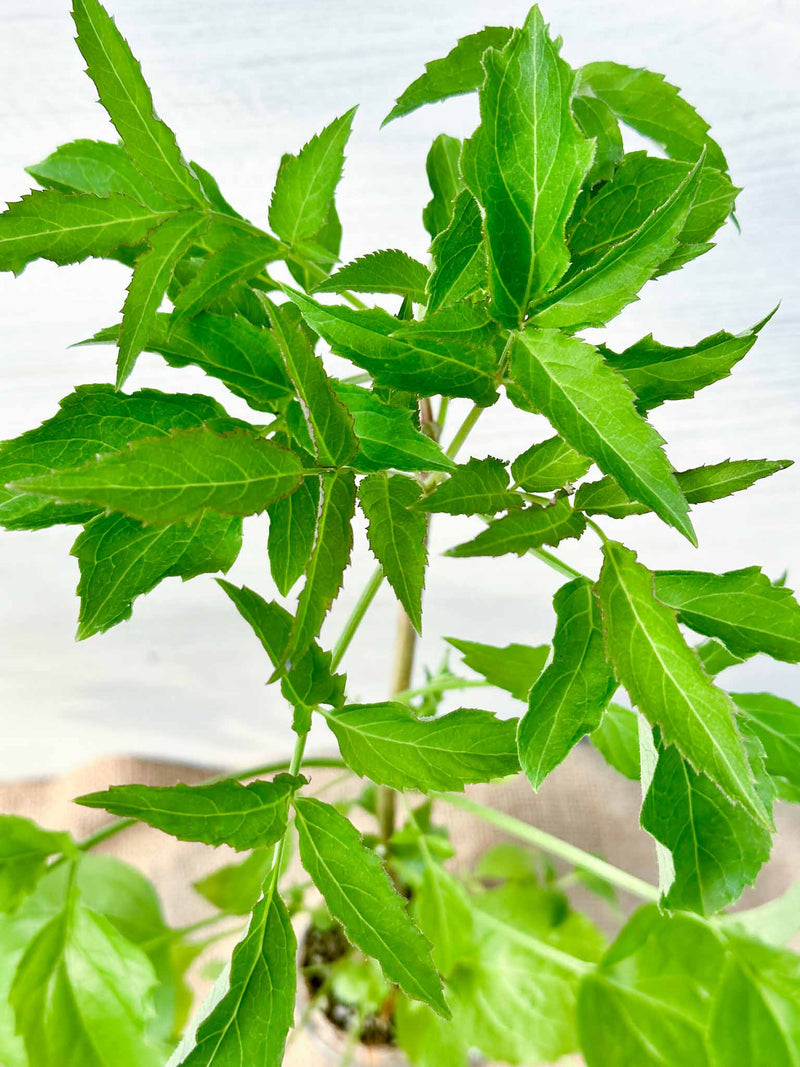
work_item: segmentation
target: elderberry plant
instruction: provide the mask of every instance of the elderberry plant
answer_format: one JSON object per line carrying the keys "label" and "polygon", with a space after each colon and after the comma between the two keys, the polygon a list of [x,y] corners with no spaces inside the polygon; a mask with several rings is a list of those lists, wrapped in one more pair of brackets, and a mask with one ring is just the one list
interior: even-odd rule
{"label": "elderberry plant", "polygon": [[[139,65],[99,0],[74,0],[78,47],[121,142],[68,143],[28,171],[41,186],[0,215],[0,269],[18,272],[39,257],[62,265],[105,256],[133,268],[121,318],[87,342],[117,346],[116,382],[77,387],[51,419],[1,447],[0,522],[13,531],[78,524],[79,638],[89,638],[130,617],[133,600],[165,579],[228,571],[240,551],[242,516],[268,511],[272,597],[285,598],[302,581],[294,612],[249,588],[218,582],[263,647],[297,739],[291,761],[188,787],[116,786],[77,800],[121,818],[83,842],[12,815],[0,823],[0,1059],[5,1067],[270,1067],[281,1063],[296,1009],[295,914],[313,911],[307,939],[340,946],[319,965],[307,949],[301,972],[315,1003],[350,1005],[356,1039],[370,1020],[419,1067],[461,1067],[473,1049],[502,1062],[539,1064],[579,1050],[590,1067],[795,1067],[800,1061],[800,965],[785,943],[798,928],[796,892],[751,912],[727,913],[770,855],[774,801],[800,797],[800,709],[775,695],[730,693],[715,678],[755,654],[800,661],[800,608],[788,589],[755,566],[723,574],[651,570],[597,522],[651,511],[695,544],[689,506],[738,493],[788,462],[737,458],[674,472],[647,412],[721,380],[752,347],[764,323],[674,349],[647,336],[621,353],[580,338],[584,328],[604,326],[656,278],[708,251],[738,194],[706,122],[661,75],[602,61],[572,71],[535,6],[520,29],[492,27],[463,39],[402,93],[387,121],[454,94],[478,92],[481,125],[465,142],[438,136],[427,159],[433,195],[422,216],[433,243],[428,266],[397,250],[376,251],[338,268],[341,229],[334,202],[354,112],[338,117],[279,167],[265,230],[239,215],[204,168],[183,158],[170,129],[157,116]],[[480,516],[485,527],[450,556],[533,555],[568,578],[556,594],[553,647],[496,647],[450,638],[467,667],[523,703],[520,721],[469,708],[439,714],[442,693],[476,684],[446,668],[410,689],[415,633],[421,628],[428,520],[432,514]],[[536,790],[586,734],[611,765],[642,784],[641,823],[655,840],[661,874],[658,888],[462,794],[464,787],[523,772]],[[248,853],[195,886],[224,919],[248,917],[230,963],[191,1025],[184,973],[205,943],[165,925],[152,886],[133,869],[90,848],[136,820],[181,839]],[[404,610],[392,700],[353,704],[339,663],[384,578]],[[515,458],[455,460],[483,409],[500,402],[547,417],[554,432]],[[494,850],[463,878],[443,866],[453,852],[431,813],[435,798],[480,815],[538,851]],[[210,396],[123,389],[141,351],[157,353],[172,367],[197,366],[250,405],[252,421],[232,417]],[[607,896],[620,888],[643,902],[612,943],[568,902],[540,855],[556,855]],[[363,510],[378,567],[332,651],[319,644],[320,629],[348,570],[355,508]],[[321,763],[344,768],[371,783],[346,806],[320,800],[304,771]],[[603,542],[600,576],[580,575],[549,550],[587,533]],[[337,738],[340,758],[303,761],[308,732],[321,719]],[[357,381],[329,377],[320,342],[358,367]],[[286,881],[291,825],[309,882]],[[664,153],[625,152],[620,126],[636,130]],[[444,421],[453,396],[475,405],[453,434]],[[359,810],[376,828],[362,837],[346,813]],[[398,822],[397,795],[418,795]],[[377,294],[394,314],[355,295]]]}

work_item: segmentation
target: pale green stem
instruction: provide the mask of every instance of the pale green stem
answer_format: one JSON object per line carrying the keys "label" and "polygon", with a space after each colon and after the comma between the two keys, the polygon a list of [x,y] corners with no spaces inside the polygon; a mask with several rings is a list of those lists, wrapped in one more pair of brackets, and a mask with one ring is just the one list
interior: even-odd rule
{"label": "pale green stem", "polygon": [[446,450],[446,454],[450,459],[454,459],[465,442],[471,431],[479,419],[485,409],[479,405],[475,404],[470,410],[466,417],[458,429],[452,441]]}
{"label": "pale green stem", "polygon": [[529,554],[541,560],[557,572],[569,578],[589,578],[581,572],[557,557],[552,553],[544,549],[538,548],[528,549]]}
{"label": "pale green stem", "polygon": [[614,866],[583,850],[514,817],[481,804],[464,796],[444,793],[432,793],[438,798],[453,806],[457,807],[481,818],[505,832],[566,861],[635,896],[651,902],[657,902],[660,898],[659,890],[651,884]]}
{"label": "pale green stem", "polygon": [[461,690],[471,688],[491,687],[492,683],[484,679],[478,680],[454,678],[434,681],[422,686],[404,690],[393,695],[393,699],[400,702],[407,702],[417,697],[453,690]]}
{"label": "pale green stem", "polygon": [[379,589],[385,577],[383,568],[379,566],[374,572],[359,597],[354,608],[333,648],[331,667],[333,671],[337,668],[346,652],[362,620]]}

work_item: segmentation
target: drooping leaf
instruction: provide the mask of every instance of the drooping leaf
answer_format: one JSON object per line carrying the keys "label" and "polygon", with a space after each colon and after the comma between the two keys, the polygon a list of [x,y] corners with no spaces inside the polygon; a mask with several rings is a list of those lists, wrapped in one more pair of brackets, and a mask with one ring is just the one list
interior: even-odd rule
{"label": "drooping leaf", "polygon": [[148,1041],[144,1033],[152,1010],[152,993],[156,976],[145,953],[119,933],[108,919],[82,904],[72,891],[61,909],[42,927],[28,945],[15,974],[9,998],[15,1012],[17,1028],[24,1039],[30,1063],[42,1067],[59,1067],[71,1063],[89,1067],[157,1067],[162,1061],[159,1049]]}
{"label": "drooping leaf", "polygon": [[422,629],[422,599],[427,563],[427,549],[426,544],[427,524],[426,517],[413,508],[420,498],[421,490],[417,482],[404,476],[375,473],[362,480],[359,489],[359,499],[368,523],[367,534],[371,550],[382,567],[390,584],[417,632]]}
{"label": "drooping leaf", "polygon": [[503,461],[491,457],[484,459],[471,459],[452,473],[450,478],[438,486],[435,491],[421,500],[418,506],[423,511],[456,515],[491,514],[512,508],[522,507],[526,501],[518,494],[509,490],[509,474]]}
{"label": "drooping leaf", "polygon": [[541,300],[533,309],[531,321],[540,326],[570,328],[603,325],[616,316],[626,305],[635,300],[640,289],[674,253],[696,196],[702,168],[700,159],[670,195],[633,229],[611,245],[587,252],[574,263],[559,285]]}
{"label": "drooping leaf", "polygon": [[[792,465],[792,461],[748,460],[726,460],[719,463],[675,473],[675,477],[688,503],[695,504],[723,498],[746,489],[762,478],[768,477]],[[650,510],[647,506],[629,498],[613,478],[607,476],[597,481],[585,483],[579,487],[575,499],[576,508],[588,514],[605,514],[615,518],[621,518],[628,515],[643,514]]]}
{"label": "drooping leaf", "polygon": [[668,400],[678,400],[692,397],[699,390],[728,376],[731,370],[753,347],[760,331],[771,315],[751,328],[737,335],[721,331],[705,338],[695,345],[676,347],[662,345],[649,334],[619,354],[604,350],[606,360],[612,368],[622,374],[637,397],[637,407],[643,411],[649,410]]}
{"label": "drooping leaf", "polygon": [[444,639],[463,654],[465,664],[492,684],[507,691],[518,700],[527,700],[531,687],[539,676],[549,655],[549,645],[531,646],[516,644],[501,647],[449,637]]}
{"label": "drooping leaf", "polygon": [[721,149],[708,134],[709,126],[688,102],[683,99],[678,88],[666,81],[663,75],[640,68],[633,68],[611,62],[597,62],[583,67],[580,72],[583,85],[588,86],[594,95],[605,102],[624,123],[661,146],[672,158],[689,162],[695,162],[705,149],[710,166],[723,171],[727,171],[727,163]]}
{"label": "drooping leaf", "polygon": [[179,577],[185,581],[204,573],[225,572],[234,564],[241,547],[241,519],[206,511],[195,524],[182,523],[155,527],[142,525],[137,521],[115,513],[98,515],[90,521],[73,546],[71,554],[78,559],[81,576],[77,591],[81,601],[77,639],[81,640],[106,630],[131,616],[133,599],[150,591],[167,577]]}
{"label": "drooping leaf", "polygon": [[319,358],[314,352],[303,330],[284,309],[270,304],[270,318],[288,376],[294,384],[317,463],[322,466],[336,467],[345,465],[356,453],[358,445],[353,428],[353,420],[343,402],[338,398]]}
{"label": "drooping leaf", "polygon": [[206,785],[188,786],[183,784],[167,787],[132,785],[111,786],[108,790],[84,795],[75,800],[83,806],[103,809],[117,815],[136,818],[181,840],[198,841],[215,846],[226,844],[240,852],[279,841],[286,828],[288,802],[295,791],[306,779],[282,773],[272,781],[255,781],[245,786],[232,778]]}
{"label": "drooping leaf", "polygon": [[376,853],[363,845],[355,827],[331,806],[315,799],[299,797],[294,801],[301,859],[304,867],[323,896],[331,914],[341,922],[349,939],[366,954],[378,960],[387,978],[396,983],[411,997],[425,1002],[441,1015],[449,1015],[442,991],[441,982],[431,959],[429,945],[409,917],[403,901],[390,882]]}
{"label": "drooping leaf", "polygon": [[605,709],[600,724],[590,735],[591,742],[596,747],[608,764],[624,776],[635,781],[640,779],[640,766],[639,733],[636,713],[626,708],[612,702]]}
{"label": "drooping leaf", "polygon": [[16,275],[31,261],[40,258],[62,265],[80,262],[90,256],[101,257],[109,256],[121,246],[137,246],[152,229],[171,217],[170,213],[144,206],[124,194],[112,193],[104,197],[85,194],[65,194],[55,190],[33,192],[12,204],[0,216],[0,271],[13,271]]}
{"label": "drooping leaf", "polygon": [[276,240],[268,235],[240,237],[225,245],[206,259],[190,283],[183,289],[174,302],[172,327],[206,309],[237,283],[247,281],[259,273],[267,263],[279,257],[280,247]]}
{"label": "drooping leaf", "polygon": [[291,244],[313,237],[324,225],[328,216],[330,203],[341,176],[344,163],[344,150],[349,137],[355,112],[355,107],[332,122],[306,144],[297,155],[285,154],[282,158],[269,208],[270,225],[279,237]]}
{"label": "drooping leaf", "polygon": [[408,297],[418,303],[426,303],[425,291],[430,273],[424,265],[404,252],[396,249],[391,249],[372,253],[359,258],[341,268],[333,275],[315,287],[315,292],[341,293],[347,291],[394,294]]}
{"label": "drooping leaf", "polygon": [[431,312],[441,307],[449,306],[487,287],[488,262],[483,237],[483,223],[477,202],[467,190],[463,190],[456,199],[452,209],[452,216],[447,226],[436,237],[431,247],[434,264],[428,283],[428,308]]}
{"label": "drooping leaf", "polygon": [[731,697],[740,713],[739,720],[742,729],[758,738],[766,754],[765,766],[768,773],[776,779],[780,796],[783,792],[784,783],[795,792],[795,797],[800,795],[800,707],[788,700],[766,693],[731,693]]}
{"label": "drooping leaf", "polygon": [[459,39],[457,44],[444,58],[426,63],[425,72],[402,93],[392,110],[384,120],[384,125],[394,119],[408,114],[425,104],[437,102],[453,96],[471,92],[479,88],[484,79],[483,57],[489,48],[502,49],[514,33],[510,28],[493,26]]}
{"label": "drooping leaf", "polygon": [[489,281],[495,314],[504,325],[515,329],[522,322],[529,304],[554,287],[566,270],[570,260],[565,240],[565,227],[576,198],[594,157],[594,146],[577,128],[570,106],[577,75],[559,55],[558,46],[550,37],[538,6],[531,10],[521,31],[516,32],[502,52],[490,51],[483,58],[487,77],[480,91],[481,126],[464,145],[460,164],[465,182],[482,207],[489,258]]}
{"label": "drooping leaf", "polygon": [[485,556],[497,556],[509,553],[514,553],[521,556],[530,549],[548,545],[555,546],[565,539],[581,536],[585,528],[585,521],[580,513],[573,510],[566,496],[562,494],[557,496],[554,502],[546,506],[533,505],[512,511],[499,519],[491,520],[486,528],[471,541],[459,545],[447,551],[445,555],[456,557]]}
{"label": "drooping leaf", "polygon": [[[61,401],[58,412],[39,426],[0,446],[0,486],[15,480],[78,467],[101,454],[118,452],[131,441],[169,435],[173,430],[201,428],[207,422],[224,429],[247,425],[230,418],[215,400],[199,394],[171,394],[150,390],[140,390],[131,394],[118,393],[108,384],[82,385]],[[79,523],[90,520],[98,508],[83,504],[60,504],[48,498],[0,487],[0,525],[10,529],[36,529],[59,523]]]}
{"label": "drooping leaf", "polygon": [[695,770],[713,780],[733,803],[742,805],[759,825],[771,830],[771,823],[757,790],[742,739],[735,724],[735,709],[732,700],[711,682],[681,634],[673,611],[654,596],[653,575],[636,560],[636,554],[613,541],[604,545],[604,564],[599,586],[608,653],[618,678],[649,723],[660,728],[665,744],[674,744]]}
{"label": "drooping leaf", "polygon": [[187,210],[167,219],[147,235],[148,250],[137,258],[123,309],[123,316],[119,334],[119,349],[117,365],[117,389],[121,388],[132,370],[138,356],[145,347],[177,262],[188,250],[196,237],[207,224],[206,215]]}
{"label": "drooping leaf", "polygon": [[655,591],[658,598],[676,611],[679,621],[705,636],[719,638],[734,654],[744,658],[762,651],[775,658],[793,663],[800,661],[800,608],[790,588],[774,585],[758,566],[717,574],[695,571],[658,571],[655,576]]}
{"label": "drooping leaf", "polygon": [[518,767],[515,742],[516,720],[498,720],[491,712],[469,709],[461,709],[433,719],[420,719],[404,704],[396,702],[352,705],[325,714],[329,726],[337,739],[342,756],[351,769],[377,783],[400,789],[414,789],[425,793],[435,790],[461,790],[465,784],[488,781],[515,773]]}
{"label": "drooping leaf", "polygon": [[333,350],[369,372],[379,384],[409,390],[425,395],[465,396],[485,405],[491,404],[496,396],[494,376],[498,358],[491,342],[494,335],[489,319],[478,309],[461,305],[441,311],[422,322],[403,325],[394,317],[379,309],[358,310],[341,306],[323,306],[298,292],[287,290],[287,294],[298,307],[307,323],[329,343]]}
{"label": "drooping leaf", "polygon": [[572,108],[574,117],[580,129],[587,138],[593,138],[596,143],[594,162],[586,180],[587,185],[609,180],[612,176],[616,167],[623,157],[623,144],[622,135],[616,118],[607,104],[599,98],[586,95],[578,95],[572,99]]}
{"label": "drooping leaf", "polygon": [[448,226],[453,216],[455,198],[463,187],[463,181],[460,174],[459,161],[462,145],[461,140],[441,133],[433,142],[426,159],[426,171],[433,197],[422,210],[423,225],[433,239]]}
{"label": "drooping leaf", "polygon": [[0,816],[0,913],[14,911],[23,899],[35,889],[37,883],[46,870],[48,857],[55,854],[74,854],[75,848],[69,833],[46,830],[31,820],[18,815],[4,814]]}
{"label": "drooping leaf", "polygon": [[293,1022],[296,980],[296,942],[288,912],[273,886],[255,907],[247,932],[233,951],[228,988],[224,996],[197,1028],[193,1048],[181,1061],[181,1067],[246,1067],[257,1064],[261,1067],[281,1067],[287,1035]]}
{"label": "drooping leaf", "polygon": [[514,380],[529,402],[546,416],[565,442],[581,454],[591,458],[606,473],[615,477],[629,495],[651,507],[663,520],[677,529],[693,543],[697,541],[688,515],[688,507],[663,450],[661,437],[633,408],[633,395],[623,380],[606,365],[597,349],[583,341],[554,330],[525,329],[519,336],[512,350],[511,371]]}
{"label": "drooping leaf", "polygon": [[319,478],[313,476],[304,479],[296,490],[267,509],[269,517],[268,551],[271,575],[281,595],[286,596],[304,571],[313,547],[319,503]]}
{"label": "drooping leaf", "polygon": [[64,502],[83,501],[116,510],[146,523],[162,524],[194,520],[206,509],[237,515],[255,514],[290,492],[301,482],[302,470],[299,459],[290,451],[242,430],[221,434],[205,429],[176,431],[165,437],[136,441],[121,452],[100,457],[76,469],[40,475],[14,483],[11,487]]}
{"label": "drooping leaf", "polygon": [[[328,703],[335,706],[342,704],[345,679],[343,675],[333,674],[331,666],[331,653],[324,651],[313,641],[304,654],[294,659],[291,667],[281,679],[282,694],[292,706],[311,707],[319,703]],[[239,588],[224,580],[219,580],[219,585],[231,599],[262,645],[274,667],[281,666],[292,630],[293,620],[289,612],[275,602],[269,603],[246,586]]]}
{"label": "drooping leaf", "polygon": [[356,385],[334,381],[334,390],[353,416],[355,434],[359,443],[359,451],[352,464],[359,471],[369,471],[393,469],[412,472],[421,471],[452,471],[455,466],[433,439],[416,428],[411,412],[386,403],[375,392]]}
{"label": "drooping leaf", "polygon": [[97,0],[73,0],[73,16],[78,33],[76,40],[87,66],[87,72],[96,86],[100,100],[122,140],[126,150],[136,166],[155,187],[176,203],[185,205],[204,204],[205,200],[201,186],[182,158],[171,129],[158,118],[154,109],[152,97],[139,65],[111,17]]}
{"label": "drooping leaf", "polygon": [[306,571],[306,580],[298,599],[296,614],[289,644],[285,651],[285,659],[295,661],[304,653],[318,633],[322,623],[341,587],[344,573],[348,565],[353,542],[352,525],[356,497],[355,478],[351,471],[324,473],[321,478],[321,498],[314,544]]}
{"label": "drooping leaf", "polygon": [[175,209],[169,198],[156,191],[152,185],[135,166],[122,144],[80,139],[61,146],[39,163],[25,169],[43,188],[57,190],[63,193],[88,193],[102,198],[117,192],[123,194],[159,213]]}
{"label": "drooping leaf", "polygon": [[[642,807],[641,825],[658,841],[669,849],[673,858],[674,880],[664,890],[663,905],[672,910],[689,910],[707,916],[736,901],[745,887],[752,884],[771,851],[771,834],[738,805],[733,804],[705,775],[695,773],[674,746],[659,746],[656,768]],[[748,747],[760,794],[767,810],[771,809],[774,790],[764,772],[763,759],[756,744]]]}
{"label": "drooping leaf", "polygon": [[555,436],[533,445],[514,460],[511,466],[511,472],[516,484],[530,492],[551,492],[570,485],[584,476],[591,466],[592,461],[574,450],[559,437]]}
{"label": "drooping leaf", "polygon": [[214,906],[224,912],[237,915],[248,915],[254,908],[261,895],[264,882],[271,868],[274,853],[268,848],[256,848],[244,860],[215,869],[211,874],[200,880],[193,883],[193,888]]}
{"label": "drooping leaf", "polygon": [[[197,366],[210,376],[222,381],[234,394],[243,398],[253,409],[273,412],[277,410],[277,403],[293,396],[293,390],[286,374],[275,338],[269,330],[257,328],[242,316],[231,318],[216,314],[203,313],[173,326],[170,315],[158,313],[144,349],[159,354],[173,367]],[[83,344],[115,343],[120,335],[118,326],[101,330]]]}
{"label": "drooping leaf", "polygon": [[590,581],[578,578],[559,588],[554,599],[557,622],[553,643],[553,658],[530,692],[527,711],[520,721],[517,740],[521,766],[534,788],[538,789],[548,775],[568,754],[581,737],[595,729],[616,686],[613,671],[605,655],[600,607]]}

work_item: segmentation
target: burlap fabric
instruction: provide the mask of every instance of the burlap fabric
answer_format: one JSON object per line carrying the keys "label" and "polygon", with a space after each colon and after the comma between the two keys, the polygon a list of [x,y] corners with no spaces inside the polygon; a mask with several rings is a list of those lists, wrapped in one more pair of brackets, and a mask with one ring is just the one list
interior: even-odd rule
{"label": "burlap fabric", "polygon": [[[536,795],[522,778],[496,786],[478,786],[467,791],[474,799],[485,802],[567,840],[644,879],[656,880],[653,841],[638,827],[639,786],[614,773],[591,747],[580,744]],[[72,797],[128,781],[162,786],[181,781],[192,784],[220,770],[130,758],[106,759],[53,779],[0,784],[0,810],[29,816],[50,829],[68,829],[80,837],[99,829],[108,819],[104,813],[71,804]],[[155,881],[162,898],[167,921],[175,925],[187,925],[209,914],[210,908],[191,888],[191,883],[237,855],[231,851],[178,842],[146,827],[135,826],[99,847],[134,865]],[[782,893],[800,874],[800,811],[781,805],[777,811],[778,836],[770,863],[762,871],[757,887],[745,892],[740,906],[750,907]],[[460,867],[467,867],[503,836],[486,823],[441,803],[436,816],[449,827]],[[292,1040],[286,1067],[307,1067],[338,1062],[334,1052],[326,1051],[325,1035],[303,1033]],[[611,933],[614,922],[604,903],[578,887],[572,899]],[[312,789],[328,786],[338,772],[311,770]],[[233,946],[222,941],[210,949],[206,959],[224,956]],[[348,791],[345,783],[328,790],[326,800]],[[637,902],[622,895],[621,902],[629,911]],[[201,996],[204,983],[195,973],[194,984]],[[367,1055],[361,1063],[384,1063]]]}

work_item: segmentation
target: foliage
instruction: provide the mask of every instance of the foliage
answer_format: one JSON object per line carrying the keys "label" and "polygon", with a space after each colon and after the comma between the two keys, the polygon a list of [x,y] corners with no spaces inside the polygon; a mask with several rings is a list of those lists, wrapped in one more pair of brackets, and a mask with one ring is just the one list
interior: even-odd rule
{"label": "foliage", "polygon": [[[776,694],[729,692],[717,676],[756,654],[800,662],[800,608],[791,591],[753,565],[725,573],[652,569],[594,521],[650,512],[695,544],[689,506],[724,498],[784,469],[788,460],[699,457],[697,467],[675,472],[648,412],[662,404],[688,398],[730,374],[771,317],[740,333],[720,331],[678,348],[645,337],[620,353],[577,334],[608,323],[653,280],[706,252],[739,193],[705,120],[661,74],[600,61],[574,71],[535,6],[521,28],[490,27],[462,39],[402,93],[386,121],[457,94],[478,92],[480,123],[468,140],[437,136],[426,162],[432,195],[421,220],[431,239],[429,264],[389,247],[340,264],[341,226],[334,202],[356,109],[345,112],[280,163],[264,230],[234,211],[209,173],[183,157],[172,130],[158,117],[140,66],[100,0],[74,0],[77,45],[120,142],[73,141],[28,170],[40,186],[0,215],[0,268],[18,273],[37,258],[64,264],[105,256],[132,269],[121,319],[84,342],[118,347],[113,382],[78,386],[45,423],[0,446],[0,523],[13,531],[77,525],[79,638],[89,638],[131,617],[134,601],[167,578],[227,573],[241,549],[243,517],[269,513],[268,563],[278,599],[300,586],[293,609],[218,577],[219,586],[262,647],[270,683],[279,685],[296,738],[292,760],[192,786],[117,785],[77,800],[120,817],[100,838],[141,822],[176,838],[245,852],[194,885],[214,913],[196,929],[170,929],[146,878],[67,835],[13,815],[0,816],[0,1061],[8,1067],[254,1067],[279,1067],[295,1016],[296,914],[311,912],[300,978],[334,1022],[345,1012],[353,1041],[377,1029],[418,1067],[465,1067],[471,1049],[507,1063],[541,1063],[579,1050],[590,1067],[728,1067],[800,1063],[800,964],[784,944],[797,930],[797,890],[752,912],[726,913],[770,856],[775,802],[800,800],[800,709]],[[414,637],[422,628],[431,516],[466,516],[484,525],[448,556],[531,556],[569,578],[555,594],[553,647],[447,637],[473,678],[443,667],[412,688]],[[523,772],[537,790],[586,735],[616,772],[642,784],[641,825],[653,836],[661,883],[655,887],[571,845],[461,795],[465,787]],[[361,704],[338,667],[384,577],[402,608],[397,676],[387,700]],[[506,403],[549,420],[551,432],[519,454],[455,459],[483,409]],[[461,806],[540,850],[503,845],[458,877],[445,866],[454,849],[433,816],[434,800]],[[249,419],[234,418],[210,396],[122,388],[143,350],[203,371],[250,407]],[[325,725],[340,755],[325,761],[367,781],[356,797],[335,805],[314,797],[303,754],[312,724]],[[206,945],[201,927],[239,923],[239,943],[191,1025],[185,972]],[[358,508],[378,568],[333,647],[321,631],[348,571]],[[563,893],[577,881],[617,910],[616,889],[645,901],[610,943]],[[602,570],[589,578],[548,550],[589,533],[602,541]],[[502,719],[483,707],[442,708],[446,692],[472,688],[519,701],[519,716]],[[473,401],[466,419],[442,447],[450,398]],[[357,368],[351,379],[332,376],[323,343]],[[623,126],[654,143],[656,152],[625,152]],[[295,880],[288,863],[293,839],[310,882]],[[323,960],[308,948],[315,937],[339,947]],[[562,875],[544,852],[571,866]]]}

